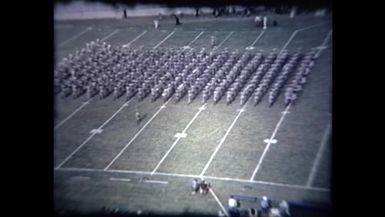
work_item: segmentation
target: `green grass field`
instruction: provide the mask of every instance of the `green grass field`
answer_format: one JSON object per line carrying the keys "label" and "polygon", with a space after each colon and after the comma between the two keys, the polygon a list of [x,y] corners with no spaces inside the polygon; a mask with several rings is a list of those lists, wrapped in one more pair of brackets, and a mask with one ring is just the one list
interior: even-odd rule
{"label": "green grass field", "polygon": [[[269,108],[266,95],[257,107],[249,103],[241,114],[237,96],[235,102],[227,106],[223,99],[215,105],[210,101],[201,112],[201,94],[188,106],[186,97],[176,104],[172,101],[165,105],[161,99],[151,103],[149,97],[139,103],[135,98],[126,104],[124,97],[114,100],[110,97],[102,100],[95,98],[83,105],[88,100],[83,96],[77,99],[58,97],[55,102],[54,187],[55,210],[74,210],[82,212],[93,212],[105,207],[133,212],[169,214],[196,213],[215,215],[221,210],[220,203],[226,206],[229,195],[236,194],[260,197],[266,195],[275,201],[286,200],[293,203],[315,203],[330,204],[330,155],[331,149],[329,127],[331,120],[331,108],[332,44],[330,39],[313,69],[303,92],[286,113],[282,94],[274,106]],[[213,34],[221,44],[220,49],[237,49],[242,52],[255,41],[262,29],[255,29],[252,18],[240,18],[184,17],[180,26],[175,26],[172,18],[162,21],[158,30],[153,29],[152,18],[132,18],[124,20],[55,21],[55,62],[85,46],[86,42],[103,38],[115,32],[104,40],[114,46],[121,46],[130,42],[145,31],[148,31],[130,45],[152,49],[174,30],[175,32],[158,47],[184,47],[201,34],[190,46],[194,48],[210,48],[210,38]],[[331,18],[301,15],[291,19],[286,15],[272,15],[278,22],[280,26],[268,28],[254,45],[255,49],[267,52],[274,48],[280,49],[285,45],[290,52],[300,47],[304,50],[321,45],[331,30]],[[211,192],[207,195],[191,195],[190,184],[192,178],[201,175],[210,181],[218,202]],[[138,125],[135,120],[135,109],[139,109],[145,119]],[[268,147],[264,140],[271,137],[276,128],[275,142]],[[176,133],[180,133],[188,126],[186,138],[175,138]],[[317,162],[311,183],[309,179],[316,158]],[[142,181],[143,177],[161,182],[154,183]],[[251,179],[259,161],[260,165],[255,176]],[[100,133],[90,132],[103,126]],[[240,202],[244,208],[254,205]],[[114,178],[123,178],[128,180],[114,180]],[[319,151],[321,145],[325,147]],[[224,40],[232,32],[231,36]]]}

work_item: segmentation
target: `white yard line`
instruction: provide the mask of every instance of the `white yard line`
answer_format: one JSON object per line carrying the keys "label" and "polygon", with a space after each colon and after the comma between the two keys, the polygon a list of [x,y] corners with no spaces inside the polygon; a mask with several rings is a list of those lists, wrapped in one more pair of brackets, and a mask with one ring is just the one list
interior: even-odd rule
{"label": "white yard line", "polygon": [[176,32],[174,31],[172,32],[163,39],[163,40],[153,47],[153,49],[155,49],[161,45],[163,43]]}
{"label": "white yard line", "polygon": [[215,150],[208,161],[200,174],[200,177],[202,177],[208,168],[214,158],[216,154],[217,153],[224,142],[231,130],[240,116],[242,114],[243,110],[241,110],[236,117],[230,126],[227,130],[225,134],[218,145],[217,146]]}
{"label": "white yard line", "polygon": [[181,138],[182,137],[178,137],[173,143],[166,153],[164,155],[162,158],[155,167],[152,171],[151,174],[152,175],[154,174],[164,160],[172,150],[179,141]]}
{"label": "white yard line", "polygon": [[88,101],[81,103],[83,104],[79,107],[77,109],[64,119],[55,126],[54,129],[55,131],[58,128],[71,118],[84,107],[88,104],[90,103],[91,99],[88,100]]}
{"label": "white yard line", "polygon": [[81,32],[74,36],[59,44],[58,47],[64,46],[66,44],[74,40],[84,34],[92,29],[93,28],[89,27],[87,28]]}
{"label": "white yard line", "polygon": [[[153,175],[165,159],[172,150],[176,145],[181,138],[182,137],[178,137],[174,142],[167,152],[166,152],[162,158],[155,167],[152,171],[151,175]],[[190,126],[203,110],[205,110],[205,105],[208,103],[206,103],[201,107],[200,106],[199,110],[190,121],[187,125],[182,132],[182,134],[185,133]]]}
{"label": "white yard line", "polygon": [[[291,105],[291,102],[286,108],[281,117],[269,141],[264,150],[260,159],[250,179],[250,181],[254,181],[253,180],[260,167],[264,157],[272,142],[275,136],[275,135],[279,128],[285,116],[289,113],[288,111]],[[326,23],[327,22],[322,22],[324,23],[321,23],[313,25],[296,30],[293,33],[285,44],[281,50],[279,54],[279,56],[288,45],[294,37],[298,32],[306,30]]]}
{"label": "white yard line", "polygon": [[203,33],[204,35],[204,31],[203,31],[201,32],[200,33],[200,34],[194,38],[191,42],[186,45],[187,46],[191,46],[191,44],[193,44]]}
{"label": "white yard line", "polygon": [[199,115],[202,111],[206,109],[205,106],[208,104],[206,103],[200,107],[199,110],[190,121],[186,126],[182,132],[183,133],[185,133],[191,125]]}
{"label": "white yard line", "polygon": [[321,142],[321,144],[317,152],[316,157],[313,163],[310,174],[307,181],[306,186],[310,187],[313,183],[316,173],[318,166],[322,156],[322,154],[327,143],[327,138],[328,140],[331,130],[331,123],[329,122]]}
{"label": "white yard line", "polygon": [[233,31],[231,32],[230,32],[222,42],[217,46],[212,49],[213,51],[219,48],[220,46],[221,48],[221,45],[235,32]]}
{"label": "white yard line", "polygon": [[303,31],[308,29],[313,28],[317,26],[325,24],[327,22],[322,22],[324,23],[321,23],[313,25],[299,29],[295,30],[292,34],[289,39],[285,44],[279,53],[279,55],[283,52],[294,37],[298,32]]}
{"label": "white yard line", "polygon": [[146,30],[144,31],[139,35],[131,41],[124,45],[122,46],[125,47],[126,47],[130,45],[141,37],[149,31]]}
{"label": "white yard line", "polygon": [[56,170],[58,169],[70,159],[76,152],[80,149],[90,140],[98,133],[92,133],[89,137],[80,144],[76,149],[61,162],[55,169]]}
{"label": "white yard line", "polygon": [[200,175],[200,177],[202,177],[208,168],[214,158],[216,154],[217,153],[224,142],[231,130],[240,116],[245,110],[245,109],[249,102],[249,99],[245,104],[239,111],[238,115],[235,118],[230,126],[227,130],[225,134],[211,156],[208,162],[207,162]]}
{"label": "white yard line", "polygon": [[107,124],[119,113],[126,107],[129,105],[127,104],[133,100],[134,99],[130,99],[130,100],[122,105],[114,114],[99,127],[96,129],[101,129]]}
{"label": "white yard line", "polygon": [[[328,34],[324,40],[320,47],[325,47],[329,40],[332,34],[332,30],[330,30]],[[322,51],[322,49],[319,49],[316,55],[319,55]]]}
{"label": "white yard line", "polygon": [[328,23],[326,22],[322,22],[317,24],[316,24],[302,28],[297,30],[298,31],[302,31],[307,30],[311,28],[313,28],[317,26],[318,26]]}
{"label": "white yard line", "polygon": [[254,171],[250,179],[250,181],[253,181],[254,178],[259,169],[262,162],[266,153],[270,146],[277,132],[285,117],[288,112],[287,112],[289,109],[291,105],[291,102],[286,108],[284,112],[283,112],[281,117],[274,130],[272,135],[269,140],[269,141],[264,150]]}
{"label": "white yard line", "polygon": [[171,99],[171,97],[167,102],[162,105],[158,110],[146,123],[134,136],[125,146],[113,159],[105,168],[104,170],[108,170],[110,167],[121,155],[132,143],[140,134],[147,126],[160,112],[163,108],[165,108],[168,103]]}
{"label": "white yard line", "polygon": [[[304,190],[319,191],[330,192],[330,190],[329,189],[313,187],[304,186],[287,184],[270,182],[262,181],[251,181],[247,179],[241,179],[225,177],[205,176],[202,177],[205,179],[225,181],[236,182],[246,183],[267,185],[298,189]],[[147,171],[142,171],[120,170],[115,169],[107,170],[99,169],[83,168],[61,168],[54,170],[57,171],[80,172],[97,172],[104,173],[102,172],[111,173],[117,173],[143,175],[151,175],[151,172]],[[170,177],[193,178],[198,178],[199,176],[200,175],[183,174],[169,173],[161,172],[157,172],[152,175],[157,175]]]}
{"label": "white yard line", "polygon": [[106,39],[110,38],[110,37],[120,31],[117,29],[115,30],[111,33],[105,37],[101,39],[101,41],[105,41]]}
{"label": "white yard line", "polygon": [[225,215],[226,216],[228,217],[229,215],[227,211],[222,204],[212,189],[210,188],[209,190],[212,195],[215,199],[216,201],[223,211]]}
{"label": "white yard line", "polygon": [[[97,134],[98,134],[98,132],[94,132],[84,141],[66,158],[56,167],[56,169],[61,167],[64,164],[77,152],[90,140]],[[132,98],[131,100],[125,103],[120,107],[118,111],[117,111],[106,121],[99,127],[97,129],[101,130],[106,124],[110,121],[124,108],[128,106],[128,103],[132,101]]]}
{"label": "white yard line", "polygon": [[263,34],[264,34],[265,30],[262,30],[262,32],[260,34],[250,46],[251,47],[253,47],[258,40],[260,39]]}

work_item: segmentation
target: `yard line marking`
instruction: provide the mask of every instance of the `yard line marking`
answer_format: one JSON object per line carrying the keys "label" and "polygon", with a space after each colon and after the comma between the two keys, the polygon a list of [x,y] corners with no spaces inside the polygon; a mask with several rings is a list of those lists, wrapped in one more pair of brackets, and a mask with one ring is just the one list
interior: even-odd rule
{"label": "yard line marking", "polygon": [[258,40],[260,39],[263,34],[264,34],[265,30],[262,30],[262,32],[260,34],[250,46],[251,47],[253,47]]}
{"label": "yard line marking", "polygon": [[54,131],[55,130],[65,123],[67,121],[78,112],[84,107],[88,104],[89,104],[92,99],[89,99],[88,101],[81,103],[83,104],[79,107],[73,112],[59,123],[54,127]]}
{"label": "yard line marking", "polygon": [[122,46],[125,47],[126,47],[130,45],[141,37],[148,32],[147,31],[146,29],[145,31],[144,31],[139,35],[131,41],[124,45]]}
{"label": "yard line marking", "polygon": [[[250,181],[253,181],[254,178],[259,169],[263,159],[267,151],[270,146],[279,127],[287,113],[289,113],[288,111],[291,105],[291,103],[289,103],[285,110],[282,114],[281,118],[276,127],[271,137],[269,142],[265,148],[259,161],[250,179]],[[301,31],[315,27],[323,24],[327,22],[322,22],[324,23],[321,23],[310,26],[296,30],[295,30],[291,36],[285,44],[281,50],[279,54],[280,55],[294,37],[299,31]]]}
{"label": "yard line marking", "polygon": [[190,121],[187,125],[182,132],[183,133],[185,133],[194,121],[199,115],[202,111],[206,109],[205,106],[208,104],[206,103],[200,107],[199,110],[195,115]]}
{"label": "yard line marking", "polygon": [[171,97],[167,102],[162,105],[158,110],[146,123],[134,136],[125,146],[113,159],[104,169],[105,171],[109,169],[110,167],[116,160],[132,143],[146,127],[160,112],[162,109],[166,108],[166,106],[171,99]]}
{"label": "yard line marking", "polygon": [[[329,40],[331,36],[332,32],[332,30],[330,30],[328,34],[324,40],[320,47],[325,47]],[[316,55],[317,56],[321,53],[323,49],[319,49]]]}
{"label": "yard line marking", "polygon": [[205,31],[201,31],[203,32],[200,32],[200,34],[194,38],[191,42],[186,45],[186,46],[190,47],[188,46],[192,46],[190,45],[192,44],[203,34],[204,34]]}
{"label": "yard line marking", "polygon": [[163,184],[168,184],[168,181],[154,180],[144,180],[144,182],[148,183]]}
{"label": "yard line marking", "polygon": [[269,141],[266,146],[263,152],[255,169],[250,179],[250,181],[253,181],[254,178],[259,169],[261,164],[263,160],[265,155],[266,155],[267,151],[272,143],[273,140],[280,126],[286,115],[288,110],[290,109],[291,103],[286,107],[285,112],[282,113],[281,117],[274,130],[272,135],[269,140]]}
{"label": "yard line marking", "polygon": [[243,110],[241,110],[236,117],[230,126],[227,130],[224,136],[221,140],[219,144],[217,146],[215,150],[208,161],[200,174],[200,177],[202,177],[208,168],[214,158],[216,154],[217,153],[224,142],[231,130],[240,116],[242,114]]}
{"label": "yard line marking", "polygon": [[281,50],[278,55],[282,55],[280,54],[282,53],[285,48],[286,50],[286,48],[291,41],[298,32],[303,31],[307,29],[313,28],[320,25],[324,24],[327,22],[324,22],[317,24],[306,27],[299,29],[295,30],[292,34],[289,39],[285,44]]}
{"label": "yard line marking", "polygon": [[[181,138],[182,137],[177,137],[177,138],[169,149],[158,163],[153,170],[151,174],[152,175],[154,174],[161,164],[172,150]],[[199,108],[199,110],[190,121],[187,125],[182,132],[182,134],[186,132],[189,127],[190,127],[193,122],[199,115],[204,109],[205,111],[205,105],[208,103],[206,103]]]}
{"label": "yard line marking", "polygon": [[170,37],[176,32],[174,31],[172,32],[167,36],[160,42],[155,46],[152,48],[155,49],[158,47]]}
{"label": "yard line marking", "polygon": [[121,110],[122,110],[129,105],[127,104],[133,100],[133,98],[129,100],[129,101],[125,103],[120,107],[118,111],[117,111],[107,120],[99,127],[96,129],[101,129],[113,119],[117,114],[121,112]]}
{"label": "yard line marking", "polygon": [[231,36],[234,32],[233,30],[232,32],[230,32],[222,42],[217,46],[212,49],[212,51],[216,50],[217,49]]}
{"label": "yard line marking", "polygon": [[[258,184],[275,186],[305,190],[318,191],[330,192],[330,189],[314,187],[295,185],[280,183],[276,183],[264,181],[259,181],[257,180],[251,181],[247,179],[241,179],[225,177],[205,176],[203,176],[204,179],[215,180],[235,182],[250,183]],[[72,168],[66,167],[68,168],[64,168],[54,169],[57,171],[81,172],[98,172],[115,173],[134,174],[145,175],[149,175],[152,173],[148,171],[139,171],[123,170],[111,169],[106,171],[102,169],[80,168]],[[199,175],[183,174],[169,173],[159,172],[155,172],[154,175],[157,175],[170,177],[193,178],[199,178]]]}
{"label": "yard line marking", "polygon": [[117,29],[115,30],[111,33],[102,39],[100,40],[103,41],[104,41],[109,38],[113,35],[117,33],[118,32],[120,31]]}
{"label": "yard line marking", "polygon": [[210,193],[211,193],[219,205],[223,211],[225,215],[225,216],[229,216],[228,212],[227,211],[219,200],[215,193],[214,192],[210,187],[209,189]]}
{"label": "yard line marking", "polygon": [[317,24],[316,24],[306,27],[296,30],[299,31],[303,31],[308,29],[313,28],[317,26],[323,25],[324,24],[328,22],[322,22]]}
{"label": "yard line marking", "polygon": [[64,46],[66,44],[74,40],[84,34],[88,31],[89,31],[93,28],[89,27],[87,28],[81,32],[74,36],[69,39],[68,39],[65,41],[59,44],[58,47]]}
{"label": "yard line marking", "polygon": [[232,128],[235,124],[237,120],[240,116],[245,110],[245,109],[249,102],[249,99],[245,104],[239,111],[238,115],[237,115],[232,123],[226,132],[224,136],[221,140],[217,147],[216,148],[214,152],[211,156],[209,160],[206,164],[200,175],[200,177],[202,177],[208,168],[216,154],[219,150],[220,146],[221,147],[225,140],[227,136],[230,132]]}
{"label": "yard line marking", "polygon": [[108,180],[113,181],[121,181],[130,182],[131,180],[132,179],[122,178],[116,178],[112,177]]}
{"label": "yard line marking", "polygon": [[176,137],[178,138],[174,141],[172,145],[162,158],[155,167],[152,171],[151,174],[152,175],[154,174],[160,165],[168,155],[178,142],[181,138],[182,137]]}
{"label": "yard line marking", "polygon": [[[66,158],[55,168],[59,168],[64,164],[78,151],[90,140],[99,132],[95,131],[90,133],[92,134],[81,144]],[[124,108],[129,105],[127,104],[132,101],[132,99],[122,105],[117,112],[116,112],[106,121],[99,127],[96,129],[101,129],[110,121]]]}
{"label": "yard line marking", "polygon": [[317,152],[315,160],[314,160],[312,168],[307,181],[306,186],[310,187],[311,186],[313,182],[315,177],[316,171],[320,162],[321,158],[327,143],[327,140],[329,137],[331,127],[331,123],[329,122],[323,137],[321,141],[321,144]]}
{"label": "yard line marking", "polygon": [[89,137],[80,144],[72,153],[68,156],[55,168],[57,170],[58,169],[70,159],[77,151],[81,148],[90,140],[96,135],[96,133],[92,133]]}

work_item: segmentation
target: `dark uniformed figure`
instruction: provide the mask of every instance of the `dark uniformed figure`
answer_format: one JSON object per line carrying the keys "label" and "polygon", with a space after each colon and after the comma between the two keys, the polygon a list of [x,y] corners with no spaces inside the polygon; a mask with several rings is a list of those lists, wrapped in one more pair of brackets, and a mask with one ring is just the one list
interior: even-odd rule
{"label": "dark uniformed figure", "polygon": [[175,15],[171,15],[174,17],[176,22],[175,25],[180,25],[181,24],[179,20],[179,17],[178,16],[174,14]]}
{"label": "dark uniformed figure", "polygon": [[202,180],[201,184],[200,185],[200,193],[206,195],[208,192],[211,186],[210,187],[210,183],[205,180]]}

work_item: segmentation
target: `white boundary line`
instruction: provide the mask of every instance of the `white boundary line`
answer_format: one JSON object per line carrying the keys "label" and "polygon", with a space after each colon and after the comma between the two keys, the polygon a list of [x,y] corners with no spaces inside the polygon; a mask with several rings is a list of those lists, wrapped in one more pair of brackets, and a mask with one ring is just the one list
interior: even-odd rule
{"label": "white boundary line", "polygon": [[131,41],[124,45],[122,46],[125,47],[126,47],[130,45],[141,37],[149,31],[146,30],[144,31],[139,35]]}
{"label": "white boundary line", "polygon": [[170,37],[175,33],[175,30],[172,32],[163,39],[163,40],[153,47],[153,49],[156,49],[158,47],[163,43]]}
{"label": "white boundary line", "polygon": [[250,46],[250,47],[254,46],[256,42],[260,39],[263,34],[264,34],[265,30],[262,30],[262,32],[260,34]]}
{"label": "white boundary line", "polygon": [[[330,190],[329,189],[314,187],[295,185],[280,183],[269,182],[263,181],[258,181],[256,180],[252,181],[245,179],[241,179],[225,177],[205,176],[202,177],[206,179],[225,181],[246,183],[257,184],[276,186],[290,188],[305,190],[330,192]],[[68,168],[60,168],[55,171],[59,171],[80,172],[98,172],[117,173],[134,174],[139,175],[137,174],[144,175],[151,175],[151,172],[147,171],[143,171],[121,170],[114,169],[108,170],[99,169],[83,168],[70,168],[66,167]],[[155,172],[154,175],[157,175],[170,177],[193,178],[198,178],[199,176],[200,175],[183,174],[169,173],[159,172]]]}
{"label": "white boundary line", "polygon": [[69,39],[68,39],[65,41],[59,44],[58,47],[64,46],[66,44],[74,40],[82,35],[88,31],[89,31],[93,28],[89,27],[87,27],[86,29],[74,36]]}
{"label": "white boundary line", "polygon": [[79,107],[73,112],[64,119],[57,124],[54,128],[54,130],[55,130],[65,123],[67,121],[78,112],[84,107],[88,104],[89,104],[92,99],[89,99],[88,101],[81,103],[83,104]]}
{"label": "white boundary line", "polygon": [[[96,132],[94,132],[84,141],[68,156],[54,169],[57,169],[59,168],[64,164],[78,151],[90,140],[97,134],[99,134]],[[129,104],[132,100],[132,99],[127,102],[126,102],[107,120],[99,127],[96,129],[101,129],[110,121],[124,108],[128,106],[128,102]]]}
{"label": "white boundary line", "polygon": [[321,141],[321,144],[317,152],[315,160],[314,160],[312,168],[307,181],[306,186],[310,187],[312,184],[314,180],[316,172],[317,169],[322,156],[322,154],[327,143],[326,142],[329,137],[331,127],[331,123],[329,122],[323,137]]}
{"label": "white boundary line", "polygon": [[213,51],[217,49],[234,33],[234,31],[233,31],[229,33],[226,37],[219,45],[214,47],[212,50]]}
{"label": "white boundary line", "polygon": [[117,29],[115,30],[111,33],[102,39],[100,40],[103,41],[104,41],[109,38],[113,35],[117,33],[118,32],[120,31]]}
{"label": "white boundary line", "polygon": [[[162,158],[155,167],[152,171],[151,174],[152,175],[154,174],[161,164],[172,150],[181,138],[182,137],[178,137],[174,142],[167,152],[166,152]],[[199,115],[204,109],[205,111],[205,105],[208,103],[205,103],[201,108],[200,106],[199,110],[190,121],[187,125],[182,132],[182,134],[186,132],[189,127],[190,127],[193,122]]]}
{"label": "white boundary line", "polygon": [[166,176],[176,177],[189,178],[197,178],[198,176],[199,175],[183,174],[170,173],[160,172],[156,172],[153,174],[157,175]]}
{"label": "white boundary line", "polygon": [[253,181],[254,178],[259,169],[265,155],[271,144],[271,143],[275,136],[287,113],[291,105],[291,102],[286,108],[284,112],[283,112],[281,117],[274,130],[272,135],[269,140],[269,141],[264,150],[254,171],[250,179],[250,181]]}
{"label": "white boundary line", "polygon": [[209,190],[212,195],[215,199],[216,201],[223,211],[225,215],[226,216],[228,217],[229,215],[227,211],[222,204],[214,192],[210,187]]}
{"label": "white boundary line", "polygon": [[170,99],[165,103],[161,106],[160,107],[158,110],[146,123],[134,136],[125,146],[113,159],[104,169],[105,171],[109,169],[110,167],[116,160],[132,143],[139,135],[147,126],[160,112],[163,108],[165,108],[168,103],[171,99],[171,96]]}
{"label": "white boundary line", "polygon": [[205,31],[202,31],[199,35],[194,38],[191,42],[186,45],[186,46],[190,46],[192,44],[203,34],[204,34]]}

